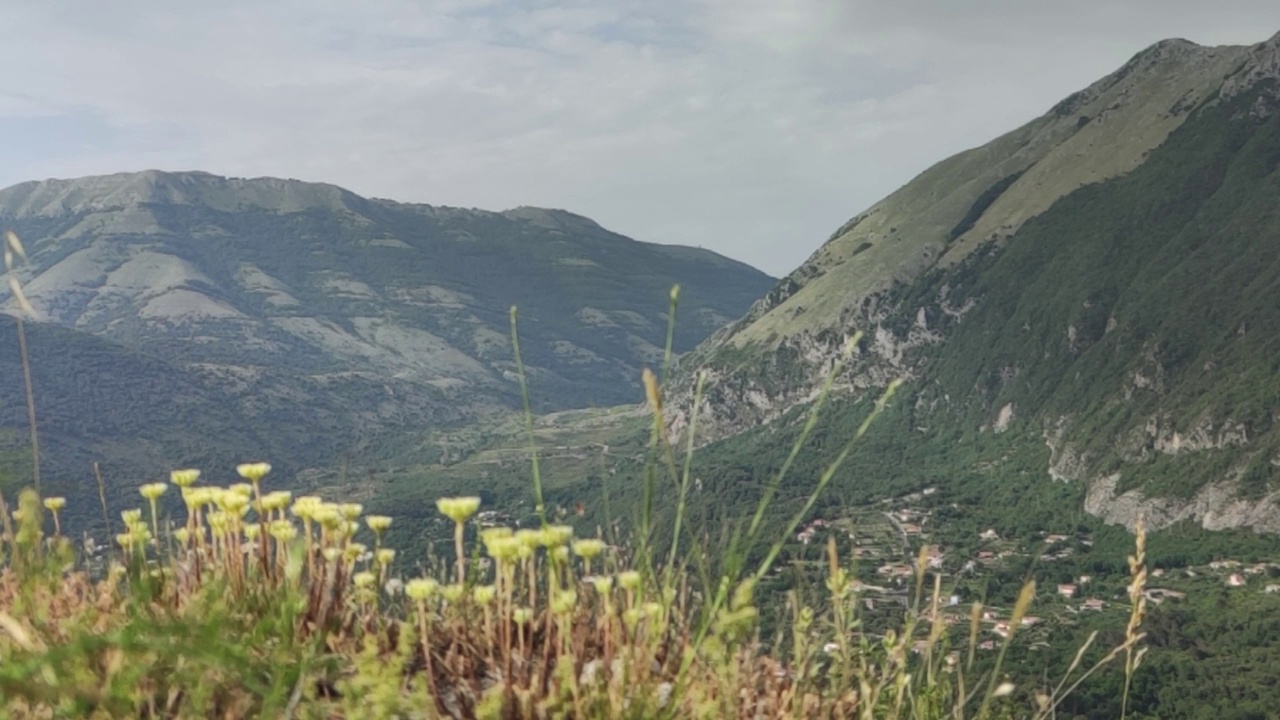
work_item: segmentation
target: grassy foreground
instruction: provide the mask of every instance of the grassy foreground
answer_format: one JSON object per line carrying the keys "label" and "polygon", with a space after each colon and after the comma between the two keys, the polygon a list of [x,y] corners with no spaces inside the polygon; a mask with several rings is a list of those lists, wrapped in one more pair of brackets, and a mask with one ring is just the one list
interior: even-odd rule
{"label": "grassy foreground", "polygon": [[[61,531],[66,499],[24,489],[14,508],[0,496],[0,717],[9,718],[608,718],[1055,718],[1059,702],[1100,666],[1122,658],[1127,682],[1141,658],[1145,537],[1139,530],[1136,554],[1130,558],[1132,610],[1124,641],[1091,667],[1080,667],[1092,636],[1060,682],[1018,686],[1003,670],[1004,648],[992,665],[979,669],[974,653],[983,607],[974,603],[966,636],[941,621],[942,576],[929,573],[924,550],[916,564],[914,601],[897,628],[874,636],[859,623],[860,582],[831,538],[820,597],[757,598],[756,585],[774,567],[784,545],[898,385],[892,383],[833,463],[818,477],[806,505],[756,563],[763,517],[819,414],[836,367],[780,473],[768,483],[750,523],[738,528],[725,548],[691,548],[684,517],[700,378],[682,468],[666,432],[659,381],[647,370],[643,381],[653,417],[653,455],[635,544],[621,547],[546,521],[536,448],[531,448],[534,499],[542,522],[532,529],[485,525],[476,497],[440,498],[436,506],[455,526],[451,561],[407,561],[382,542],[394,518],[362,514],[362,506],[270,489],[268,463],[247,463],[236,468],[243,481],[226,487],[201,486],[199,470],[175,470],[167,482],[140,486],[144,508],[124,511],[111,547],[74,543]],[[674,526],[664,546],[653,538],[658,493],[674,493]],[[1014,608],[1005,650],[1035,597],[1035,583],[1025,585]],[[788,618],[776,638],[763,639],[759,622],[764,605]],[[186,509],[180,518],[161,517],[158,500],[175,487]],[[32,422],[33,482],[40,487],[38,442]],[[512,309],[512,338],[523,389],[524,375]],[[6,270],[22,246],[7,234]],[[657,486],[664,467],[672,486]]]}
{"label": "grassy foreground", "polygon": [[[200,485],[198,470],[173,471],[170,482],[142,485],[143,508],[122,513],[122,530],[109,550],[80,547],[61,533],[59,515],[66,501],[25,490],[14,509],[3,500],[3,566],[0,570],[0,707],[7,718],[734,718],[1048,718],[1076,684],[1108,661],[1123,661],[1128,678],[1140,659],[1144,535],[1131,559],[1133,609],[1125,641],[1091,668],[1079,668],[1083,647],[1068,677],[1053,685],[1020,686],[996,663],[979,672],[973,654],[983,606],[974,604],[967,636],[938,622],[943,578],[929,574],[923,552],[917,567],[914,602],[898,628],[875,637],[861,632],[859,583],[830,540],[824,595],[804,604],[796,592],[778,600],[790,621],[777,640],[767,643],[759,633],[755,574],[722,569],[703,582],[673,548],[666,562],[652,562],[644,541],[631,549],[575,536],[574,528],[544,524],[536,528],[483,527],[479,498],[441,498],[437,508],[456,524],[452,560],[421,563],[410,580],[398,572],[409,564],[380,543],[393,518],[362,515],[362,507],[269,490],[269,465],[254,462],[237,468],[245,482],[221,488]],[[157,498],[174,488],[183,495],[186,517],[167,521],[157,513]],[[1030,582],[1019,597],[1009,625],[1015,632],[1036,594]]]}

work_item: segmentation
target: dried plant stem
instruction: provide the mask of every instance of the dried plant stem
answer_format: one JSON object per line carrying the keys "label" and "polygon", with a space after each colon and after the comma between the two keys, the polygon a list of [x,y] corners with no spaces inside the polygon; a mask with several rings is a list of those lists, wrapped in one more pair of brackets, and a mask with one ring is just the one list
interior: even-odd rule
{"label": "dried plant stem", "polygon": [[29,424],[32,447],[33,477],[34,486],[37,492],[41,492],[41,477],[39,444],[36,420],[33,385],[24,327],[23,319],[19,316],[15,318],[24,379]]}

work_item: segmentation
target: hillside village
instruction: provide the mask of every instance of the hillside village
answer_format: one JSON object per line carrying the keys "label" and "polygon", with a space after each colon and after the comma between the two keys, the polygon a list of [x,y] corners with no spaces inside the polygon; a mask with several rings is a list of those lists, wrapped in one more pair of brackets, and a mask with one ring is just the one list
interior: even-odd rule
{"label": "hillside village", "polygon": [[[935,537],[934,511],[922,500],[936,493],[935,487],[893,499],[837,517],[818,517],[800,527],[793,540],[800,556],[810,558],[834,536],[839,546],[847,542],[860,572],[854,588],[869,627],[893,623],[905,608],[912,607],[918,591],[917,572],[925,571],[923,621],[930,623],[935,619],[927,599],[934,576],[940,574],[942,593],[937,611],[941,623],[957,628],[956,641],[964,644],[975,602],[983,600],[989,582],[1015,561],[1033,561],[1041,574],[1071,574],[1068,581],[1039,584],[1031,611],[1020,619],[1020,628],[1011,628],[1012,605],[988,601],[982,603],[977,651],[996,651],[1012,634],[1031,651],[1046,648],[1055,629],[1078,625],[1092,615],[1127,615],[1131,609],[1126,578],[1099,578],[1087,573],[1069,573],[1067,562],[1094,544],[1089,534],[1072,535],[1041,533],[1034,543],[1003,537],[992,528],[980,530],[966,548],[949,547]],[[1280,606],[1280,562],[1251,562],[1224,557],[1206,564],[1170,569],[1151,567],[1143,594],[1149,606],[1186,601],[1189,596],[1216,588],[1273,596]],[[793,566],[822,566],[808,560],[795,560]],[[920,639],[913,647],[921,653],[929,643]],[[947,664],[957,663],[960,651],[952,651]],[[1063,571],[1053,573],[1054,564],[1063,565]]]}

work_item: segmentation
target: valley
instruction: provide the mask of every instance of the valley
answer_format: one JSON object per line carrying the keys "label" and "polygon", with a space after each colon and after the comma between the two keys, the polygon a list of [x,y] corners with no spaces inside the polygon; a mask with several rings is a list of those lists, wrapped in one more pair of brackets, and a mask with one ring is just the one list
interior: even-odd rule
{"label": "valley", "polygon": [[[1019,674],[1016,699],[1037,702],[1032,686],[1099,661],[1142,621],[1150,651],[1145,667],[1101,674],[1061,707],[1062,717],[1266,717],[1280,700],[1270,669],[1280,663],[1280,149],[1280,34],[1255,45],[1209,47],[1178,39],[1162,41],[1017,129],[938,163],[837,229],[805,263],[780,280],[709,250],[636,242],[566,210],[523,207],[497,212],[367,199],[333,185],[157,171],[26,183],[0,191],[0,223],[20,234],[30,259],[12,274],[36,312],[24,318],[47,489],[71,500],[60,520],[70,536],[106,536],[120,510],[137,505],[137,483],[198,466],[207,481],[233,480],[236,463],[269,459],[271,489],[335,497],[386,520],[374,549],[395,549],[377,581],[451,564],[455,547],[489,529],[564,524],[615,553],[683,551],[681,568],[709,579],[773,563],[760,578],[758,636],[784,639],[803,601],[834,617],[843,611],[821,589],[846,561],[858,623],[845,639],[889,648],[907,621],[914,655],[944,654],[944,666]],[[0,289],[0,488],[7,498],[30,481],[23,359],[18,354],[13,291]],[[473,529],[440,514],[438,499],[476,496],[482,506]],[[166,522],[184,523],[184,500],[176,491],[158,500]],[[1141,525],[1143,558],[1128,563]]]}

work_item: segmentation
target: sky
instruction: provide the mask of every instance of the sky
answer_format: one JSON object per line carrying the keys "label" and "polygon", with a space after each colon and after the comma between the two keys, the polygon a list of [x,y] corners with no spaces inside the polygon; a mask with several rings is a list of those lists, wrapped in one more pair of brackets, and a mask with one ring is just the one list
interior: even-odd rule
{"label": "sky", "polygon": [[147,169],[206,171],[236,177],[275,176],[334,183],[366,196],[494,210],[530,205],[568,209],[639,240],[704,246],[781,276],[803,262],[834,229],[939,160],[1026,123],[1160,39],[1179,36],[1202,44],[1253,44],[1280,32],[1280,3],[1273,0],[964,0],[518,0],[217,0],[112,0],[0,0],[0,184]]}

